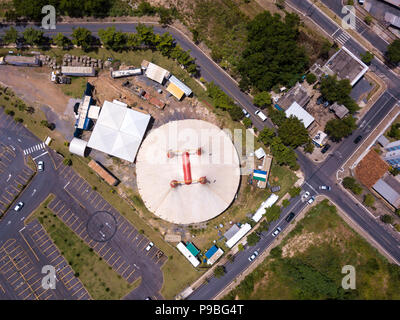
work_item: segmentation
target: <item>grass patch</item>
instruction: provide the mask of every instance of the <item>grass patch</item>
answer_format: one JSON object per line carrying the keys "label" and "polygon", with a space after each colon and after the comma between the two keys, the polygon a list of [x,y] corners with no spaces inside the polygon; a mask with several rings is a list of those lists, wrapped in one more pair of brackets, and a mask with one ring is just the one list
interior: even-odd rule
{"label": "grass patch", "polygon": [[81,98],[86,87],[86,83],[87,83],[86,77],[71,77],[71,84],[69,84],[61,85],[60,87],[64,94],[71,97],[76,98]]}
{"label": "grass patch", "polygon": [[47,204],[51,201],[54,196],[50,196],[46,200],[30,217],[30,220],[37,218],[43,226],[55,244],[61,252],[74,271],[94,299],[101,300],[120,299],[135,288],[140,284],[140,280],[130,284],[122,278],[113,270],[111,270],[104,260],[100,260],[98,255],[58,218],[52,211],[47,208]]}
{"label": "grass patch", "polygon": [[[373,247],[345,223],[337,213],[336,208],[325,200],[310,210],[282,242],[267,258],[232,291],[223,299],[252,299],[256,300],[267,299],[390,299],[400,299],[398,288],[400,284],[400,267],[390,263]],[[356,290],[344,290],[341,286],[341,282],[344,275],[340,271],[344,265],[353,265],[356,269]]]}

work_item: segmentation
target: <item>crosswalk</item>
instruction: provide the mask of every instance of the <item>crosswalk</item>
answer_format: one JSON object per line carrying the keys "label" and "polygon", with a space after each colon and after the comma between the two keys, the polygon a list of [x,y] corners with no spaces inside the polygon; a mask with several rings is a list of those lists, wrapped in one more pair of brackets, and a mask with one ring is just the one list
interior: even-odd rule
{"label": "crosswalk", "polygon": [[39,144],[38,144],[24,150],[23,151],[24,155],[28,155],[36,151],[44,150],[45,148],[45,144],[44,142]]}
{"label": "crosswalk", "polygon": [[349,34],[343,31],[338,35],[335,35],[335,40],[336,40],[343,45],[347,42],[350,38]]}

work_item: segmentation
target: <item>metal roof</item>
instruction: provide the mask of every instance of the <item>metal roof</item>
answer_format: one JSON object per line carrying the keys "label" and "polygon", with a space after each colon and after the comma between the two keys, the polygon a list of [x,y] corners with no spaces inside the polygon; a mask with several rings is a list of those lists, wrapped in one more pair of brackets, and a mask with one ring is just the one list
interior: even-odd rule
{"label": "metal roof", "polygon": [[288,118],[292,115],[296,117],[304,123],[305,128],[308,128],[314,121],[315,120],[313,116],[312,116],[296,102],[293,102],[291,106],[285,111],[286,117],[288,117]]}
{"label": "metal roof", "polygon": [[186,96],[190,96],[192,94],[192,90],[182,82],[174,76],[173,75],[169,78],[169,82],[172,83],[185,93]]}
{"label": "metal roof", "polygon": [[180,88],[173,83],[170,83],[167,88],[166,90],[172,94],[175,97],[179,100],[183,97],[184,93]]}
{"label": "metal roof", "polygon": [[82,76],[95,76],[95,68],[93,67],[73,66],[62,66],[61,69],[61,73],[65,75],[77,76],[81,75]]}
{"label": "metal roof", "polygon": [[147,77],[161,84],[163,83],[164,79],[165,77],[166,79],[169,75],[169,71],[161,67],[150,62],[147,67],[145,74]]}
{"label": "metal roof", "polygon": [[211,247],[205,254],[206,258],[209,259],[217,252],[218,248],[218,247],[214,245],[214,246]]}
{"label": "metal roof", "polygon": [[240,229],[238,225],[234,224],[229,230],[225,232],[224,237],[228,240],[234,236]]}
{"label": "metal roof", "polygon": [[190,252],[193,256],[197,256],[200,251],[195,247],[193,243],[189,242],[188,242],[186,246],[186,247]]}
{"label": "metal roof", "polygon": [[380,179],[373,185],[373,189],[377,192],[387,201],[395,207],[397,208],[399,206],[400,202],[400,194],[396,191],[387,183],[382,179]]}
{"label": "metal roof", "polygon": [[73,138],[70,143],[69,146],[69,152],[83,157],[87,146],[87,141],[77,138]]}

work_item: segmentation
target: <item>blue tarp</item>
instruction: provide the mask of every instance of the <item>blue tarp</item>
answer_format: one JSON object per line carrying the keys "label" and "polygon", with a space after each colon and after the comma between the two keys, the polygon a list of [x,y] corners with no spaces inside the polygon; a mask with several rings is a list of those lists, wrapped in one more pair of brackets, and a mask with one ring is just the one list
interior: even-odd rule
{"label": "blue tarp", "polygon": [[205,254],[206,258],[209,259],[217,252],[218,249],[215,245],[209,249]]}
{"label": "blue tarp", "polygon": [[277,110],[281,111],[285,111],[277,104],[274,104],[274,106]]}

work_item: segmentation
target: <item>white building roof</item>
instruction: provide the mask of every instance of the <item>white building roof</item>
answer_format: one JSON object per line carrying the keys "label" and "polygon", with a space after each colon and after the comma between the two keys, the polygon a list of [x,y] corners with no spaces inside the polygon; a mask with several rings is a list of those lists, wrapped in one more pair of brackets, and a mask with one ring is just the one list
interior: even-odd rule
{"label": "white building roof", "polygon": [[315,119],[304,109],[296,102],[293,102],[291,106],[285,111],[286,117],[288,117],[288,118],[292,115],[296,117],[303,122],[303,123],[306,129],[307,128],[313,123]]}
{"label": "white building roof", "polygon": [[189,261],[194,267],[197,267],[200,263],[198,259],[191,254],[191,253],[182,242],[179,242],[176,247]]}
{"label": "white building roof", "polygon": [[320,146],[324,145],[323,144],[324,139],[327,137],[327,134],[322,131],[318,131],[316,135],[313,137],[313,141]]}
{"label": "white building roof", "polygon": [[269,198],[260,205],[260,206],[254,215],[253,214],[252,220],[254,220],[256,222],[260,221],[262,217],[265,213],[266,208],[268,208],[272,206],[278,200],[279,196],[275,194],[271,194]]}
{"label": "white building roof", "polygon": [[140,68],[135,69],[121,70],[113,71],[111,72],[111,76],[114,78],[125,77],[129,76],[140,75],[142,74],[142,69]]}
{"label": "white building roof", "polygon": [[168,80],[179,88],[184,92],[186,96],[190,96],[192,94],[192,90],[182,82],[174,76],[172,75]]}
{"label": "white building roof", "polygon": [[105,101],[101,110],[100,114],[88,143],[89,147],[106,153],[131,162],[135,160],[136,155],[150,120],[150,115],[135,111],[123,106],[107,101]]}
{"label": "white building roof", "polygon": [[69,149],[70,153],[71,153],[84,157],[84,155],[87,145],[87,141],[77,138],[74,137],[71,141],[69,145]]}
{"label": "white building roof", "polygon": [[220,247],[216,252],[211,258],[207,260],[207,264],[212,265],[223,255],[224,252]]}
{"label": "white building roof", "polygon": [[258,160],[259,159],[260,159],[266,156],[266,154],[264,150],[262,150],[264,149],[260,147],[259,149],[255,150],[255,154]]}
{"label": "white building roof", "polygon": [[161,67],[150,62],[147,67],[145,75],[149,78],[161,84],[163,83],[164,79],[164,78],[168,77],[169,73],[169,71]]}
{"label": "white building roof", "polygon": [[243,224],[238,232],[231,238],[227,241],[226,240],[226,245],[230,248],[231,248],[251,229],[251,225],[247,223],[245,224]]}
{"label": "white building roof", "polygon": [[100,106],[90,105],[88,113],[88,118],[93,119],[98,119],[100,111],[100,107],[98,107]]}

